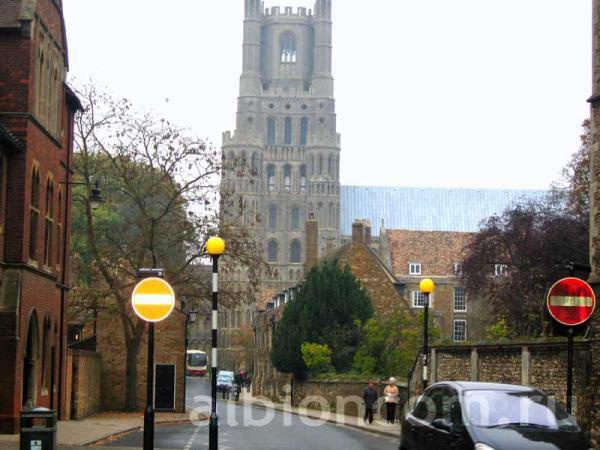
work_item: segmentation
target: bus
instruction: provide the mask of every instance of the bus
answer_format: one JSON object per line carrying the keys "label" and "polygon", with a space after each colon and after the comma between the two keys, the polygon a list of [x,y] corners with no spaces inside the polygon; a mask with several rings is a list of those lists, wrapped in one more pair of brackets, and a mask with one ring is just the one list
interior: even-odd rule
{"label": "bus", "polygon": [[205,376],[207,373],[207,364],[208,360],[207,355],[205,352],[197,350],[187,350],[187,376]]}

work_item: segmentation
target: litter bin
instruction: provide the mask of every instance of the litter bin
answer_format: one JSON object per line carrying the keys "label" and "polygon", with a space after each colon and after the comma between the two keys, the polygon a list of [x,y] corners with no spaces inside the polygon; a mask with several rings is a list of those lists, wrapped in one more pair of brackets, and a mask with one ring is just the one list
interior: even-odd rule
{"label": "litter bin", "polygon": [[57,450],[56,438],[57,428],[57,417],[54,411],[44,408],[35,408],[37,409],[21,411],[20,422],[20,450]]}

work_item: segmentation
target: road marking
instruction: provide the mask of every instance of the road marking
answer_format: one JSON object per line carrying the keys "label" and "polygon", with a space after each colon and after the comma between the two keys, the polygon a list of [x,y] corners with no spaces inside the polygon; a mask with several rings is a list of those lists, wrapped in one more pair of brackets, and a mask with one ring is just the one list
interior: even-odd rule
{"label": "road marking", "polygon": [[189,441],[187,446],[183,449],[186,450],[191,450],[192,447],[200,430],[199,426],[198,428],[197,426],[196,429],[193,434]]}

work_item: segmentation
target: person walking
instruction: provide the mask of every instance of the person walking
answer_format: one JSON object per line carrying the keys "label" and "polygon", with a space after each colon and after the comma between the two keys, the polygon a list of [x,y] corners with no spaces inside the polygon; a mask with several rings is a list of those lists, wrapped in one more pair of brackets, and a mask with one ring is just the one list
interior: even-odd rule
{"label": "person walking", "polygon": [[378,394],[375,388],[374,383],[370,382],[366,388],[363,393],[363,399],[365,403],[365,407],[364,422],[367,423],[372,424],[373,420],[374,409],[378,398]]}
{"label": "person walking", "polygon": [[384,392],[386,408],[386,415],[387,423],[393,424],[395,422],[395,418],[396,410],[399,399],[399,390],[396,384],[396,379],[393,377],[391,377],[388,384],[385,389]]}

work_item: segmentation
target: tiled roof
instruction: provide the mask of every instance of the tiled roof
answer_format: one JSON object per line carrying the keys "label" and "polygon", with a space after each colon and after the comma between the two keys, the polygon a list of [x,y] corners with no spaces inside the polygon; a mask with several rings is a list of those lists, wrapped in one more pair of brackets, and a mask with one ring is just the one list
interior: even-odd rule
{"label": "tiled roof", "polygon": [[398,230],[386,230],[393,273],[398,277],[409,277],[409,263],[420,263],[422,276],[439,276],[446,277],[454,275],[454,264],[460,262],[463,258],[463,249],[469,242],[474,233]]}
{"label": "tiled roof", "polygon": [[358,219],[370,219],[372,226],[372,235],[378,236],[382,218],[387,229],[399,229],[429,231],[449,231],[472,232],[478,231],[480,222],[494,214],[500,214],[508,207],[517,203],[530,200],[541,200],[547,195],[547,191],[537,190],[476,189],[424,188],[392,187],[341,186],[341,231],[343,235],[351,235],[353,220]]}

